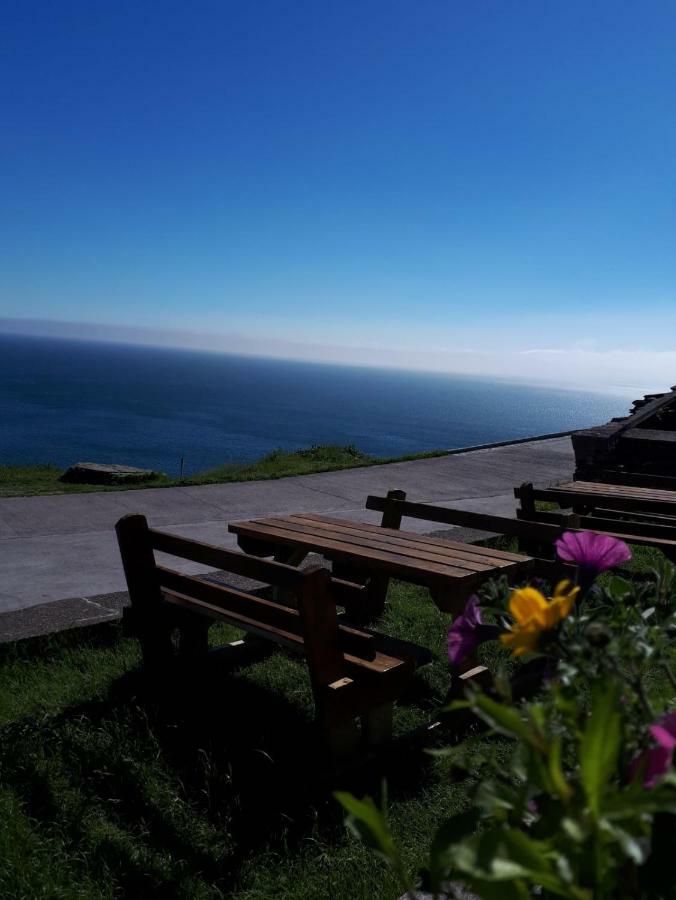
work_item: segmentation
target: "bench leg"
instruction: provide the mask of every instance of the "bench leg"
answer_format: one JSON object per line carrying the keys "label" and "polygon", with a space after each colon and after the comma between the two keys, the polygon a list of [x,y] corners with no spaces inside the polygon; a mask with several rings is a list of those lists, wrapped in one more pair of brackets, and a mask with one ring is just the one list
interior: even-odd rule
{"label": "bench leg", "polygon": [[171,636],[171,628],[158,623],[149,623],[146,627],[140,625],[138,631],[138,637],[141,648],[144,669],[150,674],[160,674],[169,669],[173,662],[175,654]]}
{"label": "bench leg", "polygon": [[364,742],[367,746],[372,746],[385,743],[392,739],[392,733],[393,715],[394,705],[392,701],[372,709],[361,717],[362,729],[362,734]]}
{"label": "bench leg", "polygon": [[204,659],[208,651],[208,632],[211,621],[200,616],[195,616],[181,625],[179,643],[179,660],[187,662],[196,662]]}

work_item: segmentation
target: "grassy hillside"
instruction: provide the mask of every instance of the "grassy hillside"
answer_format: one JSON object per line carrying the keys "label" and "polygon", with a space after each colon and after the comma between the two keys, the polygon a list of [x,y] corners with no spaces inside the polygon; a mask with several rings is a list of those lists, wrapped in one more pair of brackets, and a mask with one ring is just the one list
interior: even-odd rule
{"label": "grassy hillside", "polygon": [[364,453],[353,446],[317,445],[310,448],[293,451],[275,450],[253,463],[227,464],[187,477],[182,480],[161,476],[141,484],[120,486],[68,484],[58,480],[64,471],[55,465],[0,466],[0,496],[25,496],[41,494],[78,493],[96,491],[127,490],[152,487],[165,487],[183,484],[195,485],[269,479],[371,465],[402,460],[443,455],[444,450],[398,458],[379,458]]}

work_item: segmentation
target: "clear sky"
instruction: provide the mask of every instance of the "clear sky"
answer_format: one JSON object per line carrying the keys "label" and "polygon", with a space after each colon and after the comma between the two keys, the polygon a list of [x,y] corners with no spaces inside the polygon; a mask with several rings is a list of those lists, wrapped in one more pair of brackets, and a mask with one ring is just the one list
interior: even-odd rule
{"label": "clear sky", "polygon": [[[506,374],[535,379],[662,388],[676,382],[676,6],[675,2],[480,0],[197,2],[3,0],[0,27],[0,310],[4,328],[42,329],[44,321],[94,324],[97,332],[136,339],[314,358]],[[81,325],[43,326],[87,334]]]}

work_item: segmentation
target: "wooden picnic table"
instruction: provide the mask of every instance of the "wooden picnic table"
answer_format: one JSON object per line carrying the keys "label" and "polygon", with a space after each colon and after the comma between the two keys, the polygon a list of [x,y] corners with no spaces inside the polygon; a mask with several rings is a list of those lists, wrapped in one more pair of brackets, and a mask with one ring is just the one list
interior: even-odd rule
{"label": "wooden picnic table", "polygon": [[532,568],[534,560],[527,556],[360,522],[353,522],[323,515],[306,513],[231,523],[228,530],[237,535],[240,547],[247,553],[262,556],[274,556],[277,561],[298,566],[309,553],[314,552],[332,561],[339,570],[368,574],[380,589],[386,590],[387,578],[392,577],[428,588],[440,611],[458,614],[468,597],[481,583],[494,576],[505,575],[511,580]]}
{"label": "wooden picnic table", "polygon": [[562,483],[538,493],[537,499],[550,500],[564,506],[613,509],[625,512],[641,512],[669,516],[676,516],[676,491],[639,486],[582,481],[571,481]]}

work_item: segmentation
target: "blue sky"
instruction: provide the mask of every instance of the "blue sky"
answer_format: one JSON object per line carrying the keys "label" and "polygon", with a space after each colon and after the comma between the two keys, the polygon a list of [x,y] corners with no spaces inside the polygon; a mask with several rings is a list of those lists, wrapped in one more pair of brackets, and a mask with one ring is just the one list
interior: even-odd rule
{"label": "blue sky", "polygon": [[549,381],[637,385],[655,389],[676,382],[676,51],[676,5],[672,2],[425,2],[297,2],[13,2],[5,0],[0,31],[0,312],[5,330],[51,328],[86,334],[85,322],[129,339],[326,359],[505,374]]}

